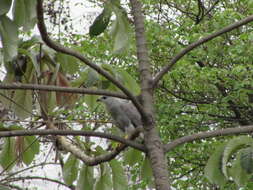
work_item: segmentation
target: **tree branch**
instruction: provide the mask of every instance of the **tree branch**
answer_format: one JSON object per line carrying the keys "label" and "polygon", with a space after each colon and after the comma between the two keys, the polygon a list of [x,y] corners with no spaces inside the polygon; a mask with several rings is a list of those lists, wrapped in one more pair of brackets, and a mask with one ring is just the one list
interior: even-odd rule
{"label": "tree branch", "polygon": [[132,140],[128,140],[126,139],[115,135],[103,133],[101,132],[87,131],[69,130],[65,130],[49,129],[47,130],[19,130],[5,131],[1,131],[0,134],[0,138],[3,137],[25,136],[39,135],[40,136],[52,135],[71,136],[86,136],[99,137],[112,140],[118,142],[119,142],[137,149],[141,151],[145,152],[146,150],[144,146]]}
{"label": "tree branch", "polygon": [[149,60],[148,50],[147,45],[145,34],[145,27],[144,23],[145,19],[142,10],[142,5],[140,0],[130,0],[131,7],[132,13],[134,19],[135,31],[135,35],[137,51],[137,56],[139,65],[139,69],[141,85],[141,98],[142,104],[144,108],[144,114],[142,118],[144,131],[144,142],[147,149],[147,154],[150,161],[156,189],[163,190],[171,190],[170,186],[168,174],[167,161],[166,161],[163,149],[163,145],[156,129],[155,121],[154,100],[153,96],[154,96],[153,84],[152,83],[153,81],[151,71],[151,66]]}
{"label": "tree branch", "polygon": [[29,84],[15,83],[10,84],[6,84],[0,83],[0,89],[12,90],[16,89],[29,90],[51,91],[59,92],[72,93],[88,94],[93,95],[103,95],[116,97],[126,99],[128,97],[121,93],[107,91],[105,90],[101,90],[97,89],[97,90],[92,89],[80,88],[69,87],[65,87],[50,85]]}
{"label": "tree branch", "polygon": [[38,23],[37,23],[41,36],[43,40],[48,46],[56,51],[72,56],[78,59],[96,71],[110,81],[122,91],[133,103],[141,114],[142,115],[144,115],[144,112],[141,106],[137,100],[131,92],[126,88],[122,84],[106,71],[97,65],[93,63],[78,52],[63,46],[60,44],[55,42],[49,38],[46,27],[44,22],[43,7],[43,0],[37,0],[37,15]]}
{"label": "tree branch", "polygon": [[252,15],[243,19],[228,26],[227,26],[220,30],[208,36],[202,38],[196,42],[195,42],[191,44],[185,48],[179,53],[174,57],[172,59],[168,65],[164,66],[160,72],[155,76],[153,83],[154,87],[158,84],[159,80],[173,67],[178,60],[179,60],[185,55],[195,48],[221,35],[237,28],[248,23],[253,21],[253,15]]}
{"label": "tree branch", "polygon": [[168,152],[172,150],[178,146],[187,143],[192,142],[198,140],[214,137],[221,136],[225,136],[238,134],[247,133],[253,132],[253,125],[248,125],[250,126],[246,126],[234,128],[229,128],[212,131],[202,132],[195,134],[187,136],[182,137],[175,140],[169,143],[164,146],[165,152]]}

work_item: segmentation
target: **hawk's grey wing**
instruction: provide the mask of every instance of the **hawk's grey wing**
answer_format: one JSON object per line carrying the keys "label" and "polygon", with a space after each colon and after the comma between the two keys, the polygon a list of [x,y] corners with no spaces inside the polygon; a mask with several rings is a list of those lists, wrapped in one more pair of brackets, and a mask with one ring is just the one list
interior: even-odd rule
{"label": "hawk's grey wing", "polygon": [[120,104],[116,106],[113,106],[108,110],[110,113],[117,127],[119,128],[124,132],[126,132],[126,128],[131,124],[130,118],[125,113],[124,109],[122,109],[122,105]]}
{"label": "hawk's grey wing", "polygon": [[122,102],[122,104],[120,106],[124,114],[129,118],[131,122],[134,126],[135,128],[143,126],[142,125],[142,123],[141,116],[135,106],[130,102]]}

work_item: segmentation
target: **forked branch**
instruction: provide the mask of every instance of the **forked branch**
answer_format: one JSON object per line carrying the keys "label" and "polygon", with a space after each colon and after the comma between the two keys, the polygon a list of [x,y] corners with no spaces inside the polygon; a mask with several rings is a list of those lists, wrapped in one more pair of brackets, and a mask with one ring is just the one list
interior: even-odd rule
{"label": "forked branch", "polygon": [[44,22],[43,7],[43,0],[37,0],[37,10],[38,28],[40,32],[41,36],[43,40],[48,46],[56,51],[72,56],[78,59],[96,71],[107,79],[120,89],[133,103],[141,114],[142,115],[144,115],[144,112],[141,106],[133,94],[122,84],[106,71],[86,58],[81,54],[80,53],[69,48],[65,47],[60,44],[53,41],[48,35],[46,27]]}

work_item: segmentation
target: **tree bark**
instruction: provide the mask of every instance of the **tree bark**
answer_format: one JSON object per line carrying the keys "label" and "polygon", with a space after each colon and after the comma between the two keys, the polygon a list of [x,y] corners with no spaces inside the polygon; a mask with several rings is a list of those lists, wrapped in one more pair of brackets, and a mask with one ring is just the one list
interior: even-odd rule
{"label": "tree bark", "polygon": [[147,47],[145,36],[144,22],[144,18],[141,11],[141,3],[137,0],[130,0],[132,8],[132,13],[134,17],[135,30],[136,38],[137,52],[137,56],[139,64],[139,68],[141,84],[141,102],[143,106],[145,114],[142,118],[143,119],[144,133],[144,142],[147,149],[149,160],[150,158],[151,167],[153,172],[155,185],[157,190],[170,190],[170,186],[169,182],[167,165],[163,148],[163,145],[156,129],[155,122],[154,117],[155,119],[154,105],[153,88],[153,84],[151,72]]}

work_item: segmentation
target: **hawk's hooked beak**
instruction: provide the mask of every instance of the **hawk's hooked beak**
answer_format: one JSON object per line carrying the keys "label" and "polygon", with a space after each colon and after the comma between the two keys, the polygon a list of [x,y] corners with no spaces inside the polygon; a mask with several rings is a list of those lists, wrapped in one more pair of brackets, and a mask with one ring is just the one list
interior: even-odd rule
{"label": "hawk's hooked beak", "polygon": [[97,102],[101,102],[101,98],[99,98],[95,101]]}

